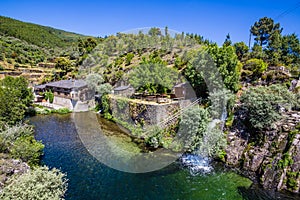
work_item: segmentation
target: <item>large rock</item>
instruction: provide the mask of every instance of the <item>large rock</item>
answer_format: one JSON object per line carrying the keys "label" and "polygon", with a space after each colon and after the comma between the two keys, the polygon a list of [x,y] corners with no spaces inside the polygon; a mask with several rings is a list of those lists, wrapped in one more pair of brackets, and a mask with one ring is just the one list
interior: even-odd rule
{"label": "large rock", "polygon": [[9,177],[10,177],[14,175],[20,175],[29,171],[30,169],[30,168],[27,163],[21,162],[23,161],[8,158],[4,155],[1,155],[0,162],[0,190],[2,189]]}
{"label": "large rock", "polygon": [[256,145],[250,142],[247,136],[246,129],[241,122],[236,122],[234,128],[227,134],[228,142],[226,160],[227,165],[232,167],[239,168],[241,172],[250,178],[257,180],[265,189],[280,190],[288,190],[299,194],[300,182],[300,130],[295,130],[300,121],[300,112],[293,111],[289,112],[283,113],[283,119],[275,124],[267,130],[262,133],[265,138],[264,144]]}

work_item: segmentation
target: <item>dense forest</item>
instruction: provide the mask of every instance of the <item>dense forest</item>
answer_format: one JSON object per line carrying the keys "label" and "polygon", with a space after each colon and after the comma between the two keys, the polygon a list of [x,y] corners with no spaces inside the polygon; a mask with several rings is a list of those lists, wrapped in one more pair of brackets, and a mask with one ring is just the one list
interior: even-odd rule
{"label": "dense forest", "polygon": [[[282,118],[283,112],[300,111],[300,87],[297,83],[300,75],[300,42],[298,36],[294,33],[282,35],[283,28],[271,18],[262,17],[249,28],[255,44],[250,47],[243,42],[232,43],[229,33],[224,39],[224,43],[219,45],[196,34],[169,32],[168,28],[153,28],[133,34],[120,33],[102,38],[90,37],[51,28],[23,22],[0,16],[0,71],[3,78],[0,83],[0,164],[9,167],[17,158],[21,173],[11,177],[1,167],[0,176],[4,181],[0,183],[0,197],[6,199],[27,194],[30,187],[40,181],[42,176],[45,198],[61,198],[66,190],[66,176],[57,170],[39,166],[39,160],[42,155],[43,145],[34,139],[34,129],[24,121],[24,117],[32,114],[32,93],[28,86],[51,81],[72,78],[85,78],[89,86],[102,96],[101,109],[104,117],[122,124],[139,137],[145,122],[137,121],[135,126],[127,125],[125,119],[112,116],[108,93],[114,88],[122,84],[131,84],[139,93],[162,94],[169,94],[174,85],[185,81],[190,83],[194,90],[197,98],[201,99],[201,105],[188,109],[178,121],[186,130],[186,136],[174,148],[171,144],[179,127],[175,125],[163,130],[155,129],[154,133],[147,137],[143,137],[148,146],[155,148],[166,147],[175,150],[204,151],[204,147],[208,155],[226,162],[226,135],[235,127],[246,127],[251,143],[249,147],[264,145],[267,141],[266,131]],[[219,102],[226,107],[227,118],[223,134],[221,126],[207,132],[209,122],[220,117],[220,109],[214,102]],[[282,163],[282,168],[293,174],[292,178],[287,179],[287,190],[299,192],[299,187],[294,182],[300,178],[300,174],[295,174],[290,167],[291,163]],[[299,124],[294,126],[293,138],[299,131]],[[52,184],[56,186],[51,191],[46,188]],[[292,155],[283,154],[282,158],[288,157],[290,160]],[[123,104],[125,100],[119,100],[119,108]],[[203,137],[208,137],[204,144]],[[192,131],[187,127],[193,127]]]}

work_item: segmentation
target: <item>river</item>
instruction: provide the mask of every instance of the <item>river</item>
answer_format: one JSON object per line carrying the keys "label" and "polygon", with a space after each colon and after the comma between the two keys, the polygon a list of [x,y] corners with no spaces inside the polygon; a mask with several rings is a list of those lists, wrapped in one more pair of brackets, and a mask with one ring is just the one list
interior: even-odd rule
{"label": "river", "polygon": [[[253,199],[249,195],[253,194],[260,199],[268,199],[264,193],[252,192],[257,191],[250,187],[253,182],[221,166],[214,166],[214,172],[210,174],[193,176],[186,169],[182,169],[179,164],[175,162],[164,168],[153,172],[143,173],[129,173],[116,170],[109,167],[100,162],[90,154],[83,144],[77,131],[74,121],[74,115],[70,114],[64,115],[58,115],[54,114],[44,116],[38,115],[30,119],[36,130],[36,139],[41,141],[45,144],[44,155],[41,162],[51,168],[55,167],[67,174],[68,182],[68,190],[66,196],[66,200],[80,200],[135,199],[181,199],[210,200],[232,200]],[[111,141],[120,143],[124,146],[128,145],[134,148],[138,148],[138,146],[122,133],[114,133],[110,135]],[[107,125],[107,121],[100,119],[103,123]],[[82,113],[80,115],[84,116],[86,114]]]}

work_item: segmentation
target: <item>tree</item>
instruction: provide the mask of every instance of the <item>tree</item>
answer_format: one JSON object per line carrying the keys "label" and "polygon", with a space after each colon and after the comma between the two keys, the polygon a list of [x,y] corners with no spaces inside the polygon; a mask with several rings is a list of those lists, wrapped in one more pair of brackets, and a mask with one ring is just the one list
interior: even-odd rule
{"label": "tree", "polygon": [[231,46],[232,44],[231,37],[230,39],[230,35],[229,32],[226,36],[226,38],[223,44],[225,46]]}
{"label": "tree", "polygon": [[278,85],[272,85],[267,87],[266,86],[252,87],[243,93],[241,97],[241,108],[244,112],[246,117],[244,121],[249,125],[250,129],[257,130],[261,130],[270,127],[273,123],[281,118],[281,116],[279,113],[279,107],[283,107],[287,109],[290,109],[294,107],[299,107],[299,101],[295,95],[289,91],[284,86]]}
{"label": "tree", "polygon": [[238,60],[235,51],[234,47],[230,46],[225,46],[219,47],[216,45],[211,45],[208,47],[203,47],[195,51],[190,53],[189,58],[189,62],[187,66],[183,72],[185,77],[193,87],[195,92],[197,96],[207,97],[209,91],[218,90],[224,86],[231,91],[236,92],[240,87],[239,82],[241,71],[242,65]]}
{"label": "tree", "polygon": [[179,125],[179,129],[176,136],[178,140],[182,143],[184,148],[188,150],[192,151],[197,148],[203,138],[202,139],[203,135],[207,130],[208,125],[209,121],[209,114],[207,110],[198,106],[194,106],[184,111],[180,119]]}
{"label": "tree", "polygon": [[176,138],[183,146],[186,150],[191,151],[195,151],[203,156],[208,156],[213,157],[219,154],[220,151],[225,148],[226,144],[226,138],[224,134],[218,127],[215,121],[211,121],[209,113],[207,109],[202,108],[198,106],[194,106],[184,111],[180,119],[179,125],[179,129],[177,133]]}
{"label": "tree", "polygon": [[161,36],[162,34],[160,28],[156,28],[155,27],[151,28],[148,32],[148,36],[149,35],[153,37]]}
{"label": "tree", "polygon": [[129,74],[129,81],[132,86],[137,90],[141,92],[147,91],[150,93],[166,93],[167,91],[172,89],[172,88],[175,84],[178,78],[178,73],[175,69],[169,68],[168,68],[164,62],[157,58],[150,58],[150,60],[145,60],[138,66]]}
{"label": "tree", "polygon": [[298,38],[295,34],[290,34],[292,35],[286,35],[282,37],[282,45],[281,49],[282,53],[281,57],[283,64],[284,62],[287,66],[289,65],[300,66],[300,42]]}
{"label": "tree", "polygon": [[282,54],[282,37],[279,31],[275,31],[273,35],[271,37],[268,47],[267,51],[268,57],[268,61],[270,65],[277,66],[281,63],[280,62]]}
{"label": "tree", "polygon": [[231,46],[225,46],[219,47],[216,45],[211,45],[208,49],[208,51],[214,61],[215,64],[221,76],[222,76],[225,87],[233,92],[237,92],[239,90],[240,86],[239,82],[241,73],[242,65],[238,60],[237,56],[235,52],[235,48]]}
{"label": "tree", "polygon": [[23,119],[27,110],[32,103],[33,97],[32,91],[28,87],[28,83],[25,78],[21,77],[14,78],[12,77],[5,77],[4,79],[0,81],[0,121],[5,122],[9,124],[15,124]]}
{"label": "tree", "polygon": [[48,167],[39,167],[26,173],[20,176],[15,176],[9,180],[7,185],[3,189],[3,190],[0,194],[0,198],[4,200],[19,199],[19,200],[24,199],[43,199],[62,200],[67,189],[67,182],[66,175],[54,168],[50,170]]}
{"label": "tree", "polygon": [[236,56],[237,55],[239,60],[242,61],[247,58],[247,54],[249,51],[249,49],[247,45],[243,42],[237,42],[239,43],[235,43],[233,46],[235,47]]}
{"label": "tree", "polygon": [[98,74],[92,73],[93,74],[89,74],[86,78],[86,81],[89,88],[93,90],[99,94],[106,94],[111,93],[112,89],[112,86],[108,83],[104,83],[104,80],[102,76]]}
{"label": "tree", "polygon": [[78,44],[79,52],[81,56],[87,53],[90,53],[97,45],[97,41],[93,38],[90,37],[84,40],[80,39]]}
{"label": "tree", "polygon": [[72,70],[72,65],[71,61],[67,58],[63,57],[60,57],[56,59],[56,61],[55,68],[63,70],[62,71],[61,73],[63,77],[65,75]]}
{"label": "tree", "polygon": [[270,39],[272,39],[272,35],[276,32],[282,33],[282,29],[280,28],[280,24],[278,23],[275,24],[273,19],[266,17],[262,17],[264,18],[259,19],[259,21],[255,22],[253,26],[251,26],[250,32],[255,36],[255,40],[261,47],[265,47],[269,45]]}
{"label": "tree", "polygon": [[253,58],[261,59],[266,60],[267,56],[265,52],[264,50],[263,52],[263,48],[257,44],[254,44],[253,48],[252,46],[252,52],[250,53],[250,57]]}

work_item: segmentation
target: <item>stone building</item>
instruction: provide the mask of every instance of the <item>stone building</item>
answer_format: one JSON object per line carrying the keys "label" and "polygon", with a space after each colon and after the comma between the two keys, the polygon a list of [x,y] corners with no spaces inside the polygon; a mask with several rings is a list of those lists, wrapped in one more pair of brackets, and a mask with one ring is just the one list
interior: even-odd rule
{"label": "stone building", "polygon": [[54,95],[53,105],[54,104],[59,105],[67,108],[76,112],[83,111],[88,111],[90,106],[94,106],[94,91],[90,90],[88,87],[87,83],[83,80],[78,80],[70,79],[68,80],[64,80],[58,81],[36,86],[34,88],[34,92],[38,100],[43,93],[47,91],[51,91]]}
{"label": "stone building", "polygon": [[176,85],[175,85],[173,89],[174,89],[175,98],[182,99],[191,99],[196,97],[195,93],[192,87],[189,83],[181,83]]}
{"label": "stone building", "polygon": [[133,95],[135,91],[133,87],[129,85],[125,85],[127,86],[121,86],[114,88],[114,94],[117,95],[127,97],[129,97]]}

